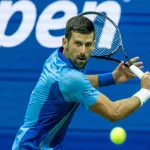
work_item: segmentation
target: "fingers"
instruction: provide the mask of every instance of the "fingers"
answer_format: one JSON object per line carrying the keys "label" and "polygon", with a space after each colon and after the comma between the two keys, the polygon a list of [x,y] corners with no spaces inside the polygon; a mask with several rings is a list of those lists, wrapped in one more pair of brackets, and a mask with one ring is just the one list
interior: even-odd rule
{"label": "fingers", "polygon": [[[136,57],[135,57],[129,60],[131,61],[131,62],[135,64],[136,61],[140,59],[139,58],[138,56]],[[129,62],[126,62],[126,64],[129,64]],[[137,62],[140,63],[144,63],[142,62]]]}
{"label": "fingers", "polygon": [[140,69],[141,70],[145,67],[143,66],[137,67]]}
{"label": "fingers", "polygon": [[144,62],[137,62],[133,64],[138,67],[138,68],[142,70],[144,68],[143,63]]}
{"label": "fingers", "polygon": [[[143,63],[142,61],[138,62],[136,62],[139,58],[140,57],[135,57],[130,60],[135,66],[136,66],[140,69],[142,70],[144,68]],[[125,63],[128,64],[129,64],[129,62]]]}
{"label": "fingers", "polygon": [[134,65],[137,66],[143,65],[143,62],[135,62]]}
{"label": "fingers", "polygon": [[124,62],[122,60],[118,67],[118,68],[122,68],[120,67],[124,66]]}
{"label": "fingers", "polygon": [[137,57],[135,57],[129,60],[133,63],[135,62],[139,59],[138,55]]}
{"label": "fingers", "polygon": [[124,66],[124,62],[122,60],[116,68],[118,70],[119,70]]}

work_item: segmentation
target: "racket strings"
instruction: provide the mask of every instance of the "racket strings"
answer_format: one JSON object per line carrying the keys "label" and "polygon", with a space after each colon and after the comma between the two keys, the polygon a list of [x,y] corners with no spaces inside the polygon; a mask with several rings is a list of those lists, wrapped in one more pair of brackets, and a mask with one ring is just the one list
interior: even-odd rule
{"label": "racket strings", "polygon": [[[95,39],[96,41],[94,49],[91,55],[94,56],[107,56],[113,53],[117,50],[119,46],[121,41],[120,34],[121,33],[117,32],[116,27],[112,24],[110,20],[109,20],[104,16],[98,15],[97,15],[91,17],[95,19],[91,20],[93,21],[95,29]],[[85,16],[90,19],[90,14],[89,14]]]}

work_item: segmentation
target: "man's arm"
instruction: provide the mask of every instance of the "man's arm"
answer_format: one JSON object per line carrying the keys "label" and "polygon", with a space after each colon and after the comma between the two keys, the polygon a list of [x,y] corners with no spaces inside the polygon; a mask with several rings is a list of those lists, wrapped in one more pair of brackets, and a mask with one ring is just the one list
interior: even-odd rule
{"label": "man's arm", "polygon": [[87,75],[88,80],[89,80],[93,87],[98,88],[96,87],[101,87],[111,85],[116,83],[116,79],[114,77],[113,72],[109,72],[109,73],[102,74],[92,75]]}
{"label": "man's arm", "polygon": [[141,106],[141,102],[140,102],[139,98],[135,97],[128,98],[126,99],[120,100],[113,102],[109,100],[106,96],[101,93],[98,98],[97,102],[89,108],[92,110],[92,111],[107,119],[112,122],[115,122],[126,117],[135,111]]}
{"label": "man's arm", "polygon": [[104,95],[94,88],[84,74],[81,73],[76,71],[70,71],[72,72],[68,73],[64,76],[62,78],[59,82],[59,88],[65,101],[70,102],[75,102],[83,104],[86,109],[89,109],[96,113],[113,122],[115,122],[131,114],[132,113],[150,98],[150,73],[148,72],[143,74],[141,81],[141,90],[134,94],[133,97],[113,102],[110,100]]}
{"label": "man's arm", "polygon": [[[136,77],[135,76],[130,70],[130,69],[124,66],[124,62],[121,62],[115,69],[112,73],[112,76],[111,73],[102,74],[94,75],[87,75],[87,77],[93,86],[93,87],[98,88],[96,87],[106,86],[114,84],[117,84],[125,82],[131,79],[132,78]],[[139,58],[140,57],[135,57],[129,61],[134,62],[134,65],[140,68],[141,70],[143,67],[144,66],[140,66],[144,63],[142,62],[136,62]]]}
{"label": "man's arm", "polygon": [[89,80],[93,87],[97,88],[98,86],[99,88],[98,79],[98,75],[87,75],[88,80]]}
{"label": "man's arm", "polygon": [[97,100],[90,108],[92,111],[104,117],[113,122],[115,122],[129,115],[135,111],[142,105],[150,98],[150,73],[148,72],[147,72],[142,76],[141,83],[141,90],[139,91],[130,98],[120,100],[113,102],[108,99],[105,95],[101,94],[99,95]]}

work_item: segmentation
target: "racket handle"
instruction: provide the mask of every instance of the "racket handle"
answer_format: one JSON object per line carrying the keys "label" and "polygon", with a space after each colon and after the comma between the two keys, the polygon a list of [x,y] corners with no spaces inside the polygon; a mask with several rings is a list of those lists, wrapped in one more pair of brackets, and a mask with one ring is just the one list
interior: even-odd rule
{"label": "racket handle", "polygon": [[131,65],[129,68],[131,71],[133,73],[138,77],[141,79],[144,73],[137,67],[135,65]]}

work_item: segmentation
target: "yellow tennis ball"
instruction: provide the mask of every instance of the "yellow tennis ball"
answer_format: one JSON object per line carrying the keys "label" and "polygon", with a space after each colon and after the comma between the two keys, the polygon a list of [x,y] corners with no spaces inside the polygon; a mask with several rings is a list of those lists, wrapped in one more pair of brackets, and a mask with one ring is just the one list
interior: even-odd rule
{"label": "yellow tennis ball", "polygon": [[110,133],[110,139],[113,143],[118,145],[123,143],[126,139],[126,132],[123,128],[119,127],[116,127],[112,129]]}

